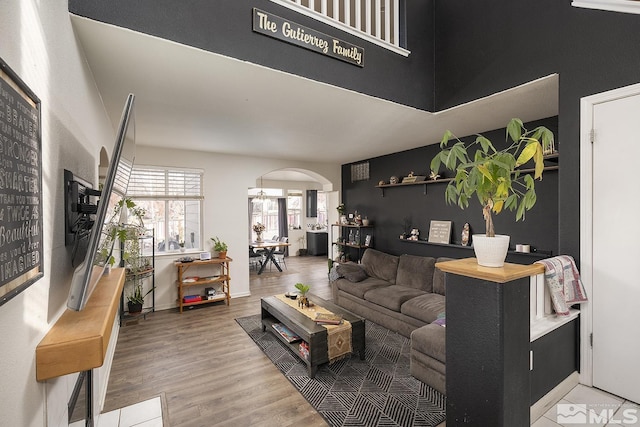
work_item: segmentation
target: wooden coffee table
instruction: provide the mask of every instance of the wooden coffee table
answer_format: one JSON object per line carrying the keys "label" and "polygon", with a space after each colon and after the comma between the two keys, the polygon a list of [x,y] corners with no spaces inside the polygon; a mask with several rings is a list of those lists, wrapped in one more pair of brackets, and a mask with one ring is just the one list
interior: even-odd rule
{"label": "wooden coffee table", "polygon": [[[307,364],[309,377],[314,378],[320,364],[329,362],[327,338],[327,330],[324,326],[316,324],[313,320],[283,302],[274,296],[261,298],[262,331],[270,330],[283,342],[288,345],[295,354]],[[365,319],[359,317],[332,303],[314,295],[308,295],[310,301],[336,314],[342,315],[344,319],[350,322],[352,327],[352,353],[358,352],[361,360],[365,360]],[[273,323],[282,323],[308,343],[309,347],[309,355],[308,360],[300,355],[299,348],[300,342],[290,343],[272,328]]]}

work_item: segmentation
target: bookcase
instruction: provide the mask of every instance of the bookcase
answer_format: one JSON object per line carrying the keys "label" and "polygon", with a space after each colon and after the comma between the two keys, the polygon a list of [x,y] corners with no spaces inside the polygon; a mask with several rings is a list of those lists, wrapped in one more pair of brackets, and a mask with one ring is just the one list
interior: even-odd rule
{"label": "bookcase", "polygon": [[209,260],[196,260],[188,262],[176,261],[177,275],[178,299],[180,313],[184,312],[182,308],[198,305],[211,303],[221,301],[225,301],[228,306],[230,302],[230,264],[233,260],[228,257],[223,258],[213,258]]}

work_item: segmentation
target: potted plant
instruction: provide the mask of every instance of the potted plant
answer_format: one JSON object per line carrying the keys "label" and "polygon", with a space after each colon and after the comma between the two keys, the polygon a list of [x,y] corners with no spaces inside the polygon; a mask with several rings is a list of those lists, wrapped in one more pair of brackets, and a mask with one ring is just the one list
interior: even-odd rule
{"label": "potted plant", "polygon": [[226,258],[227,253],[228,249],[228,245],[224,242],[219,239],[220,238],[216,236],[214,239],[212,236],[211,240],[213,241],[214,250],[218,253],[218,257],[221,258]]}
{"label": "potted plant", "polygon": [[[490,267],[501,267],[504,263],[509,243],[509,236],[495,235],[492,213],[499,214],[503,209],[516,210],[516,221],[525,219],[525,212],[536,204],[535,179],[541,179],[544,167],[543,152],[554,143],[554,134],[547,128],[541,125],[528,132],[519,118],[513,118],[508,124],[506,130],[506,139],[512,143],[505,148],[498,151],[489,139],[479,134],[472,143],[465,144],[450,131],[446,131],[440,143],[441,150],[431,161],[431,171],[437,174],[442,163],[447,169],[455,172],[455,176],[446,187],[445,199],[448,204],[454,203],[463,209],[468,207],[470,199],[475,195],[481,204],[486,226],[486,235],[473,235],[473,245],[479,265]],[[522,172],[518,168],[532,160],[534,164],[533,178],[529,172]],[[448,144],[452,138],[455,142],[449,149]],[[489,245],[488,253],[484,253],[485,245]],[[473,147],[476,151],[470,152]]]}
{"label": "potted plant", "polygon": [[301,306],[305,307],[309,307],[310,305],[309,301],[306,295],[309,291],[310,290],[310,286],[302,283],[296,283],[295,286],[299,293],[298,301],[298,305]]}
{"label": "potted plant", "polygon": [[141,313],[144,303],[144,299],[153,289],[153,287],[143,294],[143,289],[142,284],[138,283],[134,285],[131,293],[127,295],[127,304],[129,313],[132,314]]}

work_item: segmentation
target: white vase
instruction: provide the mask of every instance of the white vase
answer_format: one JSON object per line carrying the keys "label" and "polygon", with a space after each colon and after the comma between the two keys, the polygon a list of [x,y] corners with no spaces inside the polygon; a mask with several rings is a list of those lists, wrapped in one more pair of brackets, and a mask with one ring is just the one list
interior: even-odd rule
{"label": "white vase", "polygon": [[488,237],[483,234],[474,234],[472,237],[474,251],[476,255],[478,265],[488,267],[502,267],[504,264],[509,246],[510,236],[504,235],[496,235],[493,237]]}

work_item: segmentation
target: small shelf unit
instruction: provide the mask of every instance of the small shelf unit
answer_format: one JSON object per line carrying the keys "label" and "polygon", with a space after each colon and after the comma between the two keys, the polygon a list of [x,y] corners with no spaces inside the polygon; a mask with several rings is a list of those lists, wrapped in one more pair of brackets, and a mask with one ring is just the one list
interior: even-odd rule
{"label": "small shelf unit", "polygon": [[[356,262],[360,261],[365,250],[369,248],[373,247],[374,227],[371,225],[366,226],[362,225],[348,224],[331,224],[331,235],[332,247],[336,246],[340,252],[344,252],[344,248],[353,248],[357,250],[357,257]],[[367,236],[369,236],[369,240],[367,243]],[[337,231],[333,229],[337,227]]]}
{"label": "small shelf unit", "polygon": [[[233,260],[228,257],[223,258],[213,258],[209,260],[195,260],[191,262],[186,262],[176,261],[177,274],[178,300],[180,313],[183,313],[183,308],[193,306],[212,303],[220,301],[225,301],[228,306],[230,303],[230,264]],[[202,292],[207,285],[216,288],[216,295],[210,296],[200,294],[202,300],[185,302],[185,292],[198,289],[198,287]],[[218,267],[218,273],[210,276],[194,276],[198,279],[193,279],[185,273],[190,269],[197,270],[193,267]]]}

